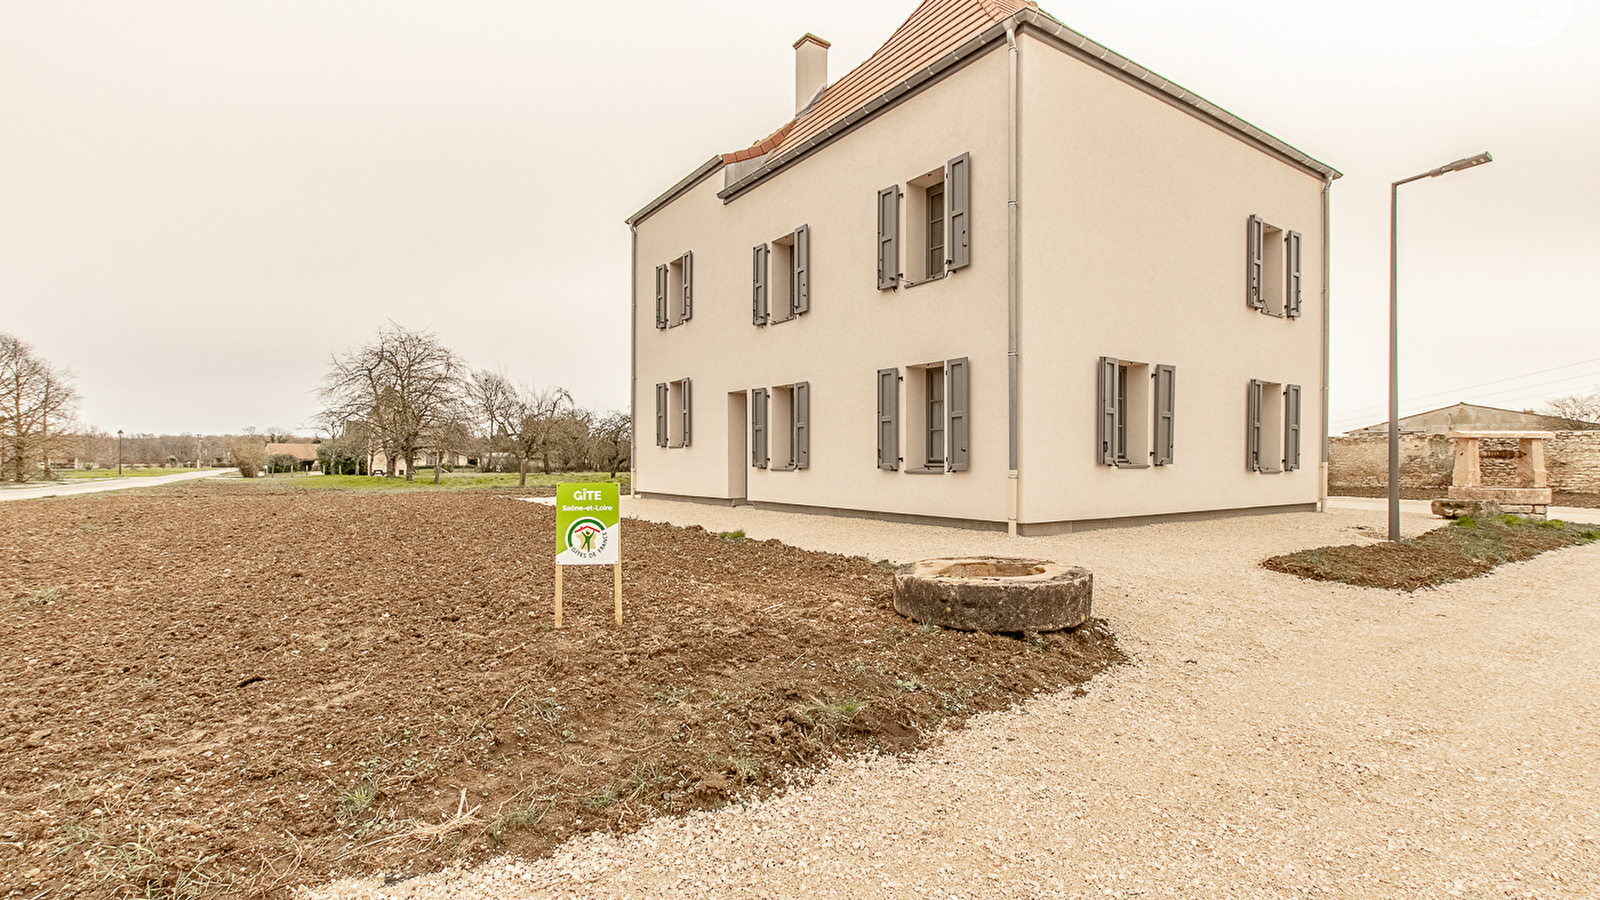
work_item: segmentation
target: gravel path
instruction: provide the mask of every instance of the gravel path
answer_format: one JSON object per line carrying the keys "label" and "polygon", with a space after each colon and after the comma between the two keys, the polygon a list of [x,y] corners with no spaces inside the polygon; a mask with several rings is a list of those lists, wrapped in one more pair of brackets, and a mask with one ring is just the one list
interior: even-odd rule
{"label": "gravel path", "polygon": [[[747,898],[878,897],[914,900],[1021,897],[1597,897],[1600,885],[1600,544],[1551,553],[1480,578],[1410,595],[1301,581],[1257,567],[1259,559],[1296,548],[1367,540],[1383,531],[1382,512],[1352,510],[1162,525],[1036,538],[656,501],[626,501],[628,515],[781,539],[804,547],[895,559],[978,552],[1039,556],[1088,566],[1096,576],[1095,613],[1109,619],[1137,663],[1102,676],[1085,697],[1044,696],[1013,712],[988,715],[923,754],[840,763],[810,787],[749,807],[658,822],[630,836],[577,838],[552,858],[535,862],[504,860],[375,889],[371,880],[333,885],[305,897],[523,898],[580,897]],[[1406,533],[1425,531],[1439,520],[1407,515]]]}

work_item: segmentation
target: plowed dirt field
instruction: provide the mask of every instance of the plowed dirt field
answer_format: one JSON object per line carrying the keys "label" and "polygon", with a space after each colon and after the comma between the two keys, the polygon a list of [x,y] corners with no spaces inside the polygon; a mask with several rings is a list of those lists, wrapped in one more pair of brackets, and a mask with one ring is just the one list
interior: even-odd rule
{"label": "plowed dirt field", "polygon": [[781,789],[831,755],[912,750],[975,713],[1086,680],[1123,657],[1097,623],[1055,636],[986,636],[924,628],[893,613],[886,567],[866,560],[630,520],[623,525],[626,622],[612,626],[609,566],[566,571],[564,630],[551,630],[555,514],[549,507],[476,492],[379,495],[198,483],[131,493],[4,503],[0,517],[0,898],[286,896],[291,888],[350,871],[417,873],[507,850],[537,857],[584,830],[627,830],[657,815],[718,806]]}

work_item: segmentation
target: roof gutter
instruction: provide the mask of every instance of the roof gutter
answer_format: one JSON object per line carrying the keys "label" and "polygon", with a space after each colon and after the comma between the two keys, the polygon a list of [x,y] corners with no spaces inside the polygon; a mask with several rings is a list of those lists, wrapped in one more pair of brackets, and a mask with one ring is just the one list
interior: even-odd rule
{"label": "roof gutter", "polygon": [[1047,14],[1029,7],[1007,17],[792,149],[768,159],[764,165],[717,193],[727,203],[815,150],[859,126],[895,104],[968,63],[996,43],[1025,28],[1033,29],[1061,50],[1321,180],[1339,179],[1343,174],[1194,93],[1078,33]]}
{"label": "roof gutter", "polygon": [[721,154],[710,159],[626,220],[627,225],[636,226],[641,222],[692,189],[724,166]]}
{"label": "roof gutter", "polygon": [[1327,182],[1341,177],[1342,173],[1304,153],[1194,93],[1073,30],[1052,17],[1033,8],[1025,8],[1012,16],[1051,38],[1071,54],[1249,143]]}

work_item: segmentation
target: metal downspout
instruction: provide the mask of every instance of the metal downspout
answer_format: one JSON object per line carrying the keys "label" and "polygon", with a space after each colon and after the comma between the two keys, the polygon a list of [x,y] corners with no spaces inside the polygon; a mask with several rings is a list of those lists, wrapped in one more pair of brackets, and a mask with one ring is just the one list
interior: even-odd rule
{"label": "metal downspout", "polygon": [[1322,441],[1320,466],[1319,510],[1326,512],[1329,480],[1330,439],[1329,435],[1330,421],[1329,397],[1331,354],[1330,290],[1331,272],[1330,196],[1332,177],[1324,178],[1321,200],[1322,204],[1322,250],[1323,270],[1321,308],[1323,346],[1321,380],[1321,409]]}
{"label": "metal downspout", "polygon": [[636,466],[637,426],[635,409],[637,388],[637,297],[638,293],[637,240],[637,225],[630,224],[631,247],[630,252],[630,320],[629,324],[630,338],[630,379],[629,383],[630,445],[629,459],[630,475],[630,495],[637,495],[637,470]]}
{"label": "metal downspout", "polygon": [[1020,325],[1019,214],[1018,129],[1019,125],[1018,92],[1018,49],[1014,24],[1007,22],[1006,29],[1009,63],[1008,106],[1008,270],[1008,424],[1008,534],[1017,535],[1020,501],[1019,456],[1019,339]]}

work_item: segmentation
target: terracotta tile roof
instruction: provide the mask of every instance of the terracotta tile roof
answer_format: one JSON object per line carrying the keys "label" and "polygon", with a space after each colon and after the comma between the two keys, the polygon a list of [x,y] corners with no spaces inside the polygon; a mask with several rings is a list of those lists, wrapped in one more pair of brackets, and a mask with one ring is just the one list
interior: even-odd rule
{"label": "terracotta tile roof", "polygon": [[316,461],[318,445],[310,442],[273,443],[268,442],[266,447],[269,454],[282,454],[291,455],[302,461]]}
{"label": "terracotta tile roof", "polygon": [[774,150],[781,152],[797,146],[942,57],[961,44],[1022,9],[1038,5],[1027,0],[924,0],[880,48],[854,69],[825,88],[821,96],[797,117],[771,136],[746,149],[723,155],[725,165],[763,155]]}
{"label": "terracotta tile roof", "polygon": [[768,157],[750,169],[740,171],[719,194],[726,202],[790,164],[887,101],[953,63],[951,54],[976,42],[993,39],[995,27],[1008,19],[1046,35],[1058,48],[1192,112],[1243,139],[1327,179],[1339,178],[1341,173],[1192,92],[1089,39],[1042,11],[1035,0],[923,0],[886,42],[856,68],[823,89],[821,95],[782,128],[748,148],[714,158],[685,181],[628,220],[633,225],[680,194],[685,183],[697,183],[717,167]]}
{"label": "terracotta tile roof", "polygon": [[724,165],[728,165],[764,155],[781,144],[793,128],[796,120],[791,120],[769,136],[757,142],[750,147],[736,152],[722,154],[721,158]]}

